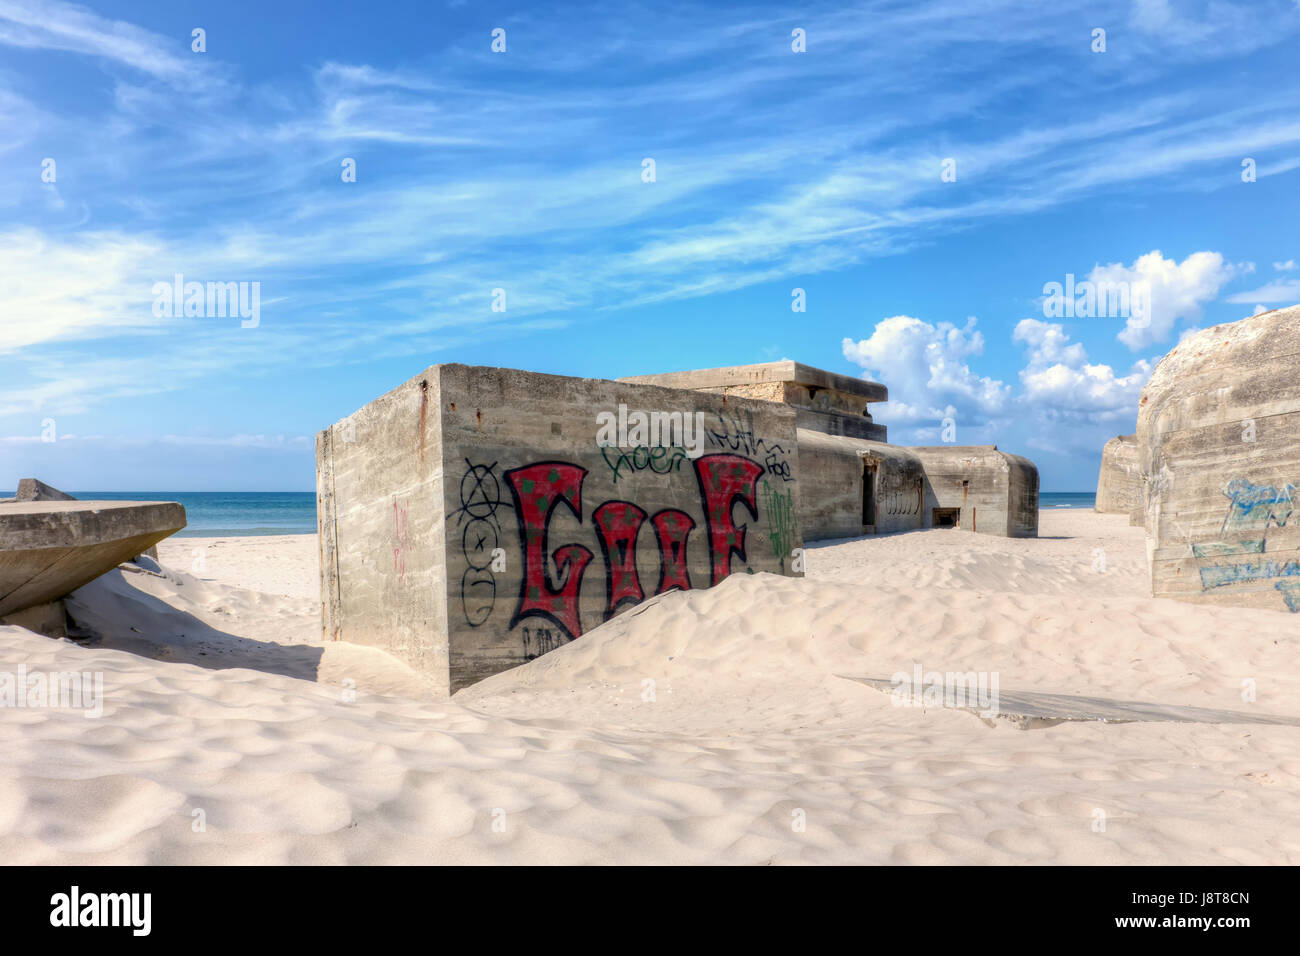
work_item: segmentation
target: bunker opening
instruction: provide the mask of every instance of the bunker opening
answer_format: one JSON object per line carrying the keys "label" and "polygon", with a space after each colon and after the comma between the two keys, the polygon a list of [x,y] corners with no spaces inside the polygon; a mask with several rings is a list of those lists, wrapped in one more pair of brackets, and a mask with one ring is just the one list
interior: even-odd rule
{"label": "bunker opening", "polygon": [[877,470],[877,464],[873,461],[864,461],[863,465],[862,486],[862,523],[864,527],[874,527],[876,523],[875,483]]}
{"label": "bunker opening", "polygon": [[937,528],[960,528],[960,522],[961,508],[934,508],[932,511],[932,527]]}

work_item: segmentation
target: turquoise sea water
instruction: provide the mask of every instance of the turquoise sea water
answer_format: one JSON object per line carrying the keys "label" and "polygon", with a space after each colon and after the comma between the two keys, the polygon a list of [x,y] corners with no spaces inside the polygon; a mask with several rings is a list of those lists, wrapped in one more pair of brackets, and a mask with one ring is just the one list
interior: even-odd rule
{"label": "turquoise sea water", "polygon": [[177,501],[186,508],[188,526],[178,533],[178,537],[220,537],[316,533],[316,495],[312,492],[291,493],[228,492],[224,493],[185,492],[143,492],[119,493],[84,491],[68,491],[75,497],[83,499],[114,500]]}
{"label": "turquoise sea water", "polygon": [[[68,492],[81,499],[118,500],[155,500],[176,501],[185,506],[189,524],[177,537],[221,537],[316,533],[316,501],[314,493],[269,493],[137,492],[129,493],[77,491]],[[1040,510],[1067,508],[1091,509],[1095,503],[1095,493],[1050,493],[1040,493]]]}
{"label": "turquoise sea water", "polygon": [[1095,504],[1095,492],[1041,492],[1039,498],[1039,510],[1049,510],[1063,508],[1092,509]]}

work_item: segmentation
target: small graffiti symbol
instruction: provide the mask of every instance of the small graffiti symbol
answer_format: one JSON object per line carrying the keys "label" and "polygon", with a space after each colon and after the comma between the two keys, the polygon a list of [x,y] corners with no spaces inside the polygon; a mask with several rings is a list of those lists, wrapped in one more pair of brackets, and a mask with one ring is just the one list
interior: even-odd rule
{"label": "small graffiti symbol", "polygon": [[406,555],[409,544],[409,503],[404,501],[400,503],[395,497],[393,501],[394,521],[394,537],[395,541],[393,550],[394,570],[400,580],[404,581],[406,570]]}
{"label": "small graffiti symbol", "polygon": [[547,627],[533,627],[523,626],[522,631],[522,637],[523,655],[526,660],[532,660],[561,646],[567,642],[561,631]]}
{"label": "small graffiti symbol", "polygon": [[460,508],[458,512],[458,523],[466,517],[479,518],[493,518],[501,503],[500,488],[494,472],[496,462],[489,465],[476,465],[465,459],[467,469],[462,477],[459,488],[460,500]]}
{"label": "small graffiti symbol", "polygon": [[461,546],[468,565],[461,579],[461,604],[466,623],[472,627],[479,627],[489,619],[495,606],[496,592],[495,576],[490,569],[493,553],[499,544],[499,525],[496,513],[501,504],[500,487],[494,471],[497,462],[488,465],[476,464],[465,458],[466,470],[459,485],[460,507],[457,513],[457,522],[462,523]]}

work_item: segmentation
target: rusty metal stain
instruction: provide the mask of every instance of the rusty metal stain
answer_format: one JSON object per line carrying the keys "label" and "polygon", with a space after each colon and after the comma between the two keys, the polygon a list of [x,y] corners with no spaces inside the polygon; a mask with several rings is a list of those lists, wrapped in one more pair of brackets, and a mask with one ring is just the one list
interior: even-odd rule
{"label": "rusty metal stain", "polygon": [[423,464],[424,458],[428,400],[428,384],[427,380],[421,380],[421,393],[419,419],[419,461]]}

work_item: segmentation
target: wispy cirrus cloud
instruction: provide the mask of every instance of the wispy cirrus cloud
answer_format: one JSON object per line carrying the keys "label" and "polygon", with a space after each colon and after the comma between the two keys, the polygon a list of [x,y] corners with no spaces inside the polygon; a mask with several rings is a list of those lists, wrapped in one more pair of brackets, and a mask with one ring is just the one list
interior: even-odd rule
{"label": "wispy cirrus cloud", "polygon": [[[1291,86],[1252,90],[1249,99],[1181,74],[1176,84],[1155,82],[1184,63],[1243,55],[1295,37],[1300,24],[1268,7],[1228,14],[1214,3],[1198,19],[1169,4],[1063,3],[1050,14],[1019,0],[876,4],[857,10],[821,3],[797,12],[760,6],[707,14],[688,6],[643,5],[611,18],[578,10],[550,19],[526,12],[509,17],[510,54],[493,56],[484,33],[449,36],[434,54],[368,63],[329,58],[290,64],[269,81],[238,62],[190,54],[186,39],[69,4],[0,0],[0,45],[85,60],[109,72],[102,90],[74,109],[0,72],[0,129],[42,128],[41,150],[59,161],[58,183],[40,183],[29,154],[0,148],[0,172],[15,185],[0,202],[0,362],[23,362],[0,390],[0,410],[85,403],[172,387],[231,370],[342,363],[419,349],[432,355],[462,342],[584,322],[593,314],[677,302],[838,270],[923,246],[948,234],[1093,198],[1226,188],[1242,155],[1256,156],[1261,176],[1280,175],[1300,159],[1300,129]],[[151,286],[179,272],[197,280],[259,280],[271,308],[256,335],[240,336],[217,324],[157,319],[149,310]],[[1089,53],[1087,23],[1107,23],[1112,45],[1104,58]],[[1285,282],[1231,300],[1283,301]],[[491,312],[491,289],[507,289],[509,313]],[[790,52],[792,28],[806,29],[808,53]],[[340,181],[344,158],[357,161],[357,183]],[[645,157],[656,160],[656,181],[641,181]],[[142,377],[137,361],[174,374]],[[955,160],[956,182],[939,176],[948,158]],[[86,367],[96,368],[100,389],[87,388]],[[1141,345],[1172,331],[1161,324]]]}

